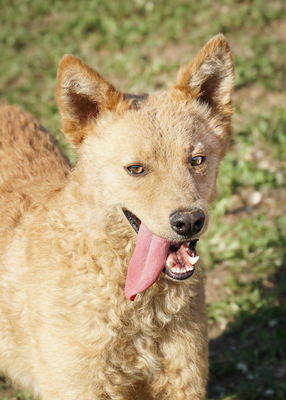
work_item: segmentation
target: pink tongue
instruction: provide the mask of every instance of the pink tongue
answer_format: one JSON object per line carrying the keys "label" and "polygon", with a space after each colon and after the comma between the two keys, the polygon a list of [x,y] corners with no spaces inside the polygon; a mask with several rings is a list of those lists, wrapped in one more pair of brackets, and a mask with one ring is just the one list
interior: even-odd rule
{"label": "pink tongue", "polygon": [[138,293],[142,292],[151,286],[157,280],[165,265],[170,244],[171,243],[151,233],[141,222],[137,239],[137,242],[135,250],[129,264],[125,288],[125,295],[129,300],[133,301]]}

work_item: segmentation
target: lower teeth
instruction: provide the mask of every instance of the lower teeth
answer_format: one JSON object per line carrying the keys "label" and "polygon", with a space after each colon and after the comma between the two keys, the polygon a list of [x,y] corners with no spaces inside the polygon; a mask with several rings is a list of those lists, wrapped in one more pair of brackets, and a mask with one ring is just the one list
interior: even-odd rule
{"label": "lower teeth", "polygon": [[171,271],[175,273],[184,273],[189,272],[194,270],[194,266],[187,267],[185,268],[181,268],[176,266],[172,268],[171,267]]}

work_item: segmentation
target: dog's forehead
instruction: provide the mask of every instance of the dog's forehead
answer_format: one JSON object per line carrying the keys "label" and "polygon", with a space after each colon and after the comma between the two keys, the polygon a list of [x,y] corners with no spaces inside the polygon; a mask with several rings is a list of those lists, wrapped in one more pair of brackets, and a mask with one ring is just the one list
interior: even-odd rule
{"label": "dog's forehead", "polygon": [[142,141],[142,136],[146,143],[152,141],[153,146],[157,144],[161,146],[170,144],[178,147],[191,145],[194,141],[203,140],[206,133],[211,131],[209,125],[205,120],[202,112],[195,99],[192,101],[178,101],[171,96],[169,92],[158,92],[151,95],[136,96],[132,97],[132,101],[131,106],[125,117],[125,121],[126,125],[132,133],[133,139]]}
{"label": "dog's forehead", "polygon": [[[169,92],[158,92],[148,96],[132,96],[130,108],[122,113],[116,115],[110,114],[110,117],[103,118],[100,124],[101,137],[103,145],[107,148],[114,158],[118,156],[121,160],[126,158],[126,163],[130,162],[144,160],[156,161],[166,158],[172,158],[177,161],[181,160],[185,160],[189,157],[190,151],[205,152],[208,148],[212,147],[212,138],[211,129],[203,117],[202,113],[197,110],[195,100],[177,101],[173,99]],[[95,148],[99,148],[96,144]]]}

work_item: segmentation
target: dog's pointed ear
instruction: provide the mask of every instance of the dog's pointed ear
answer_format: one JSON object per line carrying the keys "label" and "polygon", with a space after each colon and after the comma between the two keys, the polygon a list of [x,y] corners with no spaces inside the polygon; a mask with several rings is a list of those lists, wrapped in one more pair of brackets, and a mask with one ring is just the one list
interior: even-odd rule
{"label": "dog's pointed ear", "polygon": [[67,138],[72,145],[77,146],[82,140],[89,124],[94,122],[104,111],[117,109],[120,103],[125,100],[125,94],[118,91],[95,71],[87,66],[79,59],[71,55],[65,55],[61,60],[58,71],[58,77],[57,98],[62,119],[62,129]]}
{"label": "dog's pointed ear", "polygon": [[198,99],[203,103],[207,105],[223,118],[229,118],[233,110],[231,103],[231,97],[234,86],[235,76],[233,63],[229,46],[222,34],[218,34],[209,41],[189,66],[180,70],[177,83],[173,87],[174,90],[186,93],[187,95]]}

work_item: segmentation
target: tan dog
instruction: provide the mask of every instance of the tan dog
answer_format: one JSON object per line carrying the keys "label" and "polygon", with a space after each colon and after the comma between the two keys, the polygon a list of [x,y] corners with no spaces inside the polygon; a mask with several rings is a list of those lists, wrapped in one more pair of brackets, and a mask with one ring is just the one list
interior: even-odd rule
{"label": "tan dog", "polygon": [[160,92],[147,96],[134,96],[119,92],[99,75],[76,58],[68,55],[63,58],[59,66],[57,95],[61,114],[63,131],[77,152],[78,162],[73,171],[48,134],[28,115],[13,107],[1,108],[0,119],[0,369],[17,383],[30,389],[44,400],[147,399],[197,400],[204,398],[208,369],[207,335],[203,280],[195,252],[196,239],[208,228],[208,206],[215,198],[218,166],[225,152],[231,132],[230,122],[232,111],[231,98],[234,82],[234,69],[229,48],[223,36],[219,35],[211,40],[188,67],[180,71],[177,83],[167,92]]}

